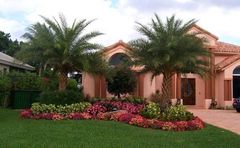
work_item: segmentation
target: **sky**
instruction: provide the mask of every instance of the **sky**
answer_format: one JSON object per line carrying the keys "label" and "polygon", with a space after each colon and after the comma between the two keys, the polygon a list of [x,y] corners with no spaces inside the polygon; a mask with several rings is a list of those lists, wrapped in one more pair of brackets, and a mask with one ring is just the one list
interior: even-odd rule
{"label": "sky", "polygon": [[240,0],[0,0],[0,30],[6,33],[10,33],[13,40],[24,40],[20,37],[26,32],[26,28],[37,22],[44,22],[40,16],[41,15],[51,18],[56,17],[61,13],[65,15],[69,24],[71,24],[74,19],[85,19],[89,20],[96,19],[88,28],[86,31],[93,31],[97,30],[105,34],[104,35],[97,37],[94,41],[106,46],[110,45],[120,40],[127,42],[141,36],[136,29],[136,22],[144,24],[149,24],[152,18],[154,18],[154,13],[158,14],[160,18],[164,20],[168,17],[176,14],[176,17],[185,21],[192,19],[198,20],[197,24],[201,27],[218,36],[220,41],[231,43],[233,44],[240,45]]}

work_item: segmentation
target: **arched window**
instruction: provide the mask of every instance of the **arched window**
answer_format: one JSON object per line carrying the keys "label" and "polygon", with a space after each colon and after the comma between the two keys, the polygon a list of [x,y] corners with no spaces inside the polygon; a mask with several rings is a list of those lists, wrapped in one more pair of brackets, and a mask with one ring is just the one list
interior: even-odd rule
{"label": "arched window", "polygon": [[236,67],[233,71],[233,98],[239,98],[240,96],[240,66]]}
{"label": "arched window", "polygon": [[117,54],[112,55],[109,60],[109,64],[112,66],[114,66],[122,64],[125,62],[130,61],[129,55],[128,57],[126,54],[122,53],[115,53]]}
{"label": "arched window", "polygon": [[233,75],[236,76],[240,76],[240,66],[236,67],[233,71]]}

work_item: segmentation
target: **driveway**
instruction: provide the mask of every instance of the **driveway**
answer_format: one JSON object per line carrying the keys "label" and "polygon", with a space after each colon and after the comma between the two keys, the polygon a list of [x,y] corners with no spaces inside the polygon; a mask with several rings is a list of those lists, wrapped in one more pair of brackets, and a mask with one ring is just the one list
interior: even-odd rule
{"label": "driveway", "polygon": [[191,112],[195,114],[194,115],[199,117],[205,122],[211,124],[215,126],[229,130],[240,135],[240,113],[237,113],[236,110],[216,110],[198,109],[187,109]]}

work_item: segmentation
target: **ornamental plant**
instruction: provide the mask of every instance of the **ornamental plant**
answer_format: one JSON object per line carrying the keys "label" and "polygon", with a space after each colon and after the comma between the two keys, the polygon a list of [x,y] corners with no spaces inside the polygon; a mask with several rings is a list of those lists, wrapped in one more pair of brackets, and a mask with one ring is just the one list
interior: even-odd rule
{"label": "ornamental plant", "polygon": [[63,114],[67,114],[75,112],[83,112],[86,108],[90,106],[91,104],[87,102],[80,102],[82,103],[77,103],[69,105],[59,105],[49,104],[49,105],[37,103],[33,103],[31,109],[34,114],[47,113],[54,113]]}
{"label": "ornamental plant", "polygon": [[122,114],[118,117],[118,121],[126,123],[129,123],[134,116],[134,114],[128,113],[124,113],[126,114]]}
{"label": "ornamental plant", "polygon": [[121,95],[124,95],[128,93],[132,93],[136,87],[136,77],[133,71],[129,68],[125,66],[119,65],[115,67],[110,69],[111,73],[109,78],[107,78],[108,87],[108,92],[119,98],[121,98]]}
{"label": "ornamental plant", "polygon": [[185,107],[183,105],[180,105],[176,106],[172,106],[166,109],[166,111],[162,113],[161,117],[160,115],[161,120],[168,121],[188,121],[193,119],[194,117],[192,113],[187,111]]}
{"label": "ornamental plant", "polygon": [[131,125],[136,125],[137,126],[146,128],[150,126],[146,123],[148,123],[146,119],[143,117],[139,115],[135,115],[137,116],[133,117],[129,123]]}
{"label": "ornamental plant", "polygon": [[[135,114],[139,114],[140,112],[144,107],[144,105],[142,104],[135,104],[128,102],[116,101],[104,100],[106,101],[101,101],[94,103],[94,105],[97,104],[99,104],[107,108],[107,111],[123,110],[125,110],[129,112],[130,113]],[[114,109],[114,110],[111,109],[115,108]]]}
{"label": "ornamental plant", "polygon": [[[37,103],[33,104],[32,109],[27,109],[21,112],[21,117],[27,119],[34,119],[39,120],[37,119],[54,120],[62,120],[66,119],[75,120],[94,119],[101,120],[109,120],[122,122],[128,124],[146,128],[160,129],[170,131],[181,131],[202,129],[205,126],[203,121],[197,117],[188,118],[192,116],[191,112],[190,115],[183,106],[179,106],[168,108],[166,112],[158,118],[150,119],[140,115],[139,112],[135,114],[131,113],[131,109],[128,109],[129,106],[133,107],[129,103],[125,102],[115,101],[102,101],[94,103],[93,106],[86,102],[84,107],[84,103],[61,106],[41,104]],[[127,108],[128,110],[107,111],[107,108],[102,104],[107,103],[117,107],[118,108]],[[149,108],[150,111],[156,105],[150,103],[144,108]],[[165,118],[165,121],[160,118]],[[177,120],[171,120],[173,119],[179,119]]]}
{"label": "ornamental plant", "polygon": [[102,105],[98,104],[94,104],[85,109],[85,112],[90,114],[94,117],[96,117],[98,113],[101,113],[99,112],[103,113],[107,111],[107,108]]}
{"label": "ornamental plant", "polygon": [[160,116],[160,108],[158,104],[153,102],[149,102],[151,103],[147,104],[141,112],[141,115],[147,118],[153,119],[154,118],[159,118]]}

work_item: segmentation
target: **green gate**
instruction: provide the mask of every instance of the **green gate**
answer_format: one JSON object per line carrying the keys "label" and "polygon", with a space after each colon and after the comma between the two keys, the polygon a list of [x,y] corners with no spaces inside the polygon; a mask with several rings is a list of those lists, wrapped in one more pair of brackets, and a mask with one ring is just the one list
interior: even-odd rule
{"label": "green gate", "polygon": [[36,102],[38,97],[41,92],[42,91],[37,91],[21,90],[14,90],[16,91],[12,91],[13,107],[15,109],[21,109],[30,108],[32,104],[32,103]]}

